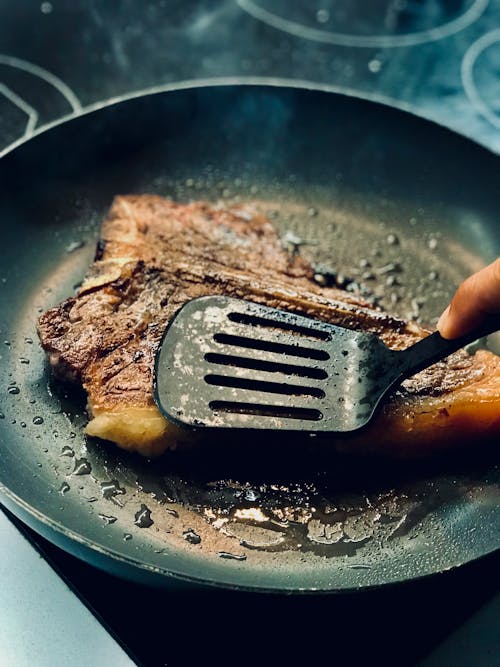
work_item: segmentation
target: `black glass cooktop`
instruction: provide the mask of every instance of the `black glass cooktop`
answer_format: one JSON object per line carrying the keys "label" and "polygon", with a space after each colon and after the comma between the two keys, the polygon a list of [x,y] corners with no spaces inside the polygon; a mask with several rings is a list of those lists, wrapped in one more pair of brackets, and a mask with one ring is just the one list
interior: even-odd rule
{"label": "black glass cooktop", "polygon": [[188,80],[225,77],[268,77],[301,80],[381,99],[447,125],[499,152],[500,148],[500,0],[294,0],[204,0],[188,2],[184,0],[74,0],[34,1],[0,0],[0,147],[63,115],[79,111],[83,107],[110,98]]}

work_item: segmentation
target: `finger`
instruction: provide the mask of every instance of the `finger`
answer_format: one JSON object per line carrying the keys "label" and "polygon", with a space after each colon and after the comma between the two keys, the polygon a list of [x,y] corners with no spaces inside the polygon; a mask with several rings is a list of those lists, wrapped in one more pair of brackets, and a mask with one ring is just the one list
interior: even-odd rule
{"label": "finger", "polygon": [[500,312],[500,258],[491,264],[465,280],[458,288],[448,308],[444,311],[437,324],[438,329],[444,338],[452,339],[464,335],[483,323],[488,316]]}

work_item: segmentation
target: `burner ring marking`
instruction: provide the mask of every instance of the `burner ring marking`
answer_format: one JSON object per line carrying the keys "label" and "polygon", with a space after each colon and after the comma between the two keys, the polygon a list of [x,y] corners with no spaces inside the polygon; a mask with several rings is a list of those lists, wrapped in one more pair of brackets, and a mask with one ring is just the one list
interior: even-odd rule
{"label": "burner ring marking", "polygon": [[500,42],[500,29],[496,29],[483,35],[471,45],[464,55],[461,66],[461,78],[464,89],[470,101],[480,114],[490,122],[495,128],[500,128],[500,118],[488,105],[481,96],[474,80],[474,68],[478,58],[485,50],[494,44]]}
{"label": "burner ring marking", "polygon": [[483,14],[490,0],[474,0],[473,4],[462,14],[441,26],[417,32],[398,35],[359,35],[333,32],[326,30],[304,26],[298,22],[283,18],[258,5],[254,0],[235,0],[240,8],[256,19],[274,28],[298,37],[339,46],[389,48],[395,47],[412,46],[441,39],[457,33],[476,21]]}

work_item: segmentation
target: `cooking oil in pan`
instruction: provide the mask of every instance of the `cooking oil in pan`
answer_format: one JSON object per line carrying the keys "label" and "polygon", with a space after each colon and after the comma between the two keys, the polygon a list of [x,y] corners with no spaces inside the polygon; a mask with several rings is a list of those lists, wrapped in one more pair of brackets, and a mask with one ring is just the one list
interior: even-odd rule
{"label": "cooking oil in pan", "polygon": [[[336,562],[338,566],[367,571],[383,562],[388,552],[434,550],[449,551],[452,540],[443,519],[450,508],[468,501],[483,477],[481,466],[443,475],[439,468],[400,470],[389,475],[382,465],[359,471],[359,463],[346,465],[333,459],[321,467],[304,470],[304,460],[290,461],[285,450],[276,461],[252,461],[239,466],[217,465],[196,453],[167,455],[163,461],[148,462],[129,455],[108,444],[85,440],[82,429],[86,421],[83,397],[67,391],[48,376],[42,351],[33,343],[35,315],[57,301],[61,293],[70,293],[62,284],[53,292],[37,294],[18,335],[6,347],[12,360],[12,379],[2,401],[2,417],[25,424],[23,437],[40,439],[47,445],[45,454],[38,443],[31,442],[47,465],[32,474],[42,475],[48,491],[58,492],[67,510],[88,499],[89,522],[94,519],[127,542],[133,539],[138,549],[151,548],[161,563],[162,555],[176,549],[187,553],[253,567],[298,567]],[[386,223],[382,226],[327,206],[289,203],[279,190],[264,198],[261,186],[252,192],[256,207],[269,215],[277,225],[290,252],[304,254],[316,267],[315,279],[318,284],[334,285],[357,293],[365,299],[403,316],[430,323],[447,300],[454,284],[472,265],[465,250],[451,266],[446,260],[446,239],[427,231],[408,235]],[[249,186],[243,182],[219,183],[218,194],[235,202]],[[75,284],[89,258],[85,258],[79,267],[66,273],[67,283]],[[183,186],[202,195],[204,183]],[[88,249],[84,244],[71,250],[72,258]],[[421,224],[410,220],[408,229],[414,230]],[[79,485],[67,483],[73,475],[78,477]],[[481,487],[490,489],[494,479]]]}

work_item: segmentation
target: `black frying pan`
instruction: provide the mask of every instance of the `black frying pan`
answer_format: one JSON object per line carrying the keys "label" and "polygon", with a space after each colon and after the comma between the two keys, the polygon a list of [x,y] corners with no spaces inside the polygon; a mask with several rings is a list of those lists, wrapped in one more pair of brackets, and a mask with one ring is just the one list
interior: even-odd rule
{"label": "black frying pan", "polygon": [[266,85],[223,85],[185,89],[133,99],[99,109],[60,124],[16,148],[0,160],[0,272],[1,354],[0,486],[4,504],[35,529],[65,549],[118,575],[159,585],[190,582],[243,589],[299,592],[349,590],[413,579],[460,565],[496,550],[500,543],[499,471],[493,454],[428,463],[388,465],[370,461],[332,458],[327,447],[311,443],[299,458],[294,448],[265,453],[251,442],[235,442],[227,455],[203,451],[170,454],[153,463],[121,452],[109,443],[84,440],[84,398],[52,381],[36,339],[35,324],[39,313],[72,293],[92,259],[99,225],[115,193],[153,192],[185,200],[200,198],[254,201],[272,216],[292,246],[307,240],[299,249],[322,266],[322,280],[336,280],[379,300],[387,309],[428,322],[439,313],[460,280],[499,254],[498,211],[499,158],[449,131],[402,112],[375,103],[331,93]]}

